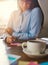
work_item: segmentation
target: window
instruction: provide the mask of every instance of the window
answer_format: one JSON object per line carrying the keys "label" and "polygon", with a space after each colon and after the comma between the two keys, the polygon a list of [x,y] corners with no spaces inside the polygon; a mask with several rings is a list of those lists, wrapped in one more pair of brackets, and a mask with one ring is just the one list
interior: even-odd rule
{"label": "window", "polygon": [[13,11],[18,9],[17,4],[17,0],[0,0],[0,27],[3,27],[7,25],[8,21],[10,15]]}

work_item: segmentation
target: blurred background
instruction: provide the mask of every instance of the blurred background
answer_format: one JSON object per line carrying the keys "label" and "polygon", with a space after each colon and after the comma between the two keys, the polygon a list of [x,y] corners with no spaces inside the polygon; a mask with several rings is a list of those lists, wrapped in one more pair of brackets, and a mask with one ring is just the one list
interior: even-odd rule
{"label": "blurred background", "polygon": [[[14,10],[18,10],[17,0],[0,0],[0,34],[1,36],[4,32],[4,30],[7,26],[9,18],[11,14]],[[40,37],[48,37],[48,0],[38,0],[41,7],[43,11],[44,15],[44,23],[42,31],[40,35]]]}

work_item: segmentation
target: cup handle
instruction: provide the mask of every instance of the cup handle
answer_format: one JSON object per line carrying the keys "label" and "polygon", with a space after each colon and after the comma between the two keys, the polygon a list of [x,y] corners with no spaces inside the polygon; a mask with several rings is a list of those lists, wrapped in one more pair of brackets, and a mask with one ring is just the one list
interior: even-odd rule
{"label": "cup handle", "polygon": [[25,42],[23,43],[22,44],[22,48],[25,49],[27,47],[27,43]]}
{"label": "cup handle", "polygon": [[46,49],[46,44],[42,44],[41,53],[44,53]]}

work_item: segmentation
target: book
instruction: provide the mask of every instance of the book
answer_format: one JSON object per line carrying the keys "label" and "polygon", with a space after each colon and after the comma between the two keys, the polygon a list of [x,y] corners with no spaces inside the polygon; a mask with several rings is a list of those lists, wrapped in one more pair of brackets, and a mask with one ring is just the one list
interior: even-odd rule
{"label": "book", "polygon": [[18,65],[39,65],[37,61],[29,61],[31,62],[25,61],[19,61]]}
{"label": "book", "polygon": [[27,65],[40,65],[36,62],[29,62],[29,64]]}
{"label": "book", "polygon": [[39,64],[41,65],[48,65],[48,62],[43,62],[41,63]]}

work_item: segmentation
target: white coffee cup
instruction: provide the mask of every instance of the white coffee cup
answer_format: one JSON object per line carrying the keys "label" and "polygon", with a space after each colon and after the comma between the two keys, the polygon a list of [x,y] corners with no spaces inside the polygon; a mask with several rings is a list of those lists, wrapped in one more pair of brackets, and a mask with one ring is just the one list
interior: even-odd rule
{"label": "white coffee cup", "polygon": [[[25,48],[33,54],[39,54],[45,52],[46,47],[46,43],[38,41],[28,41],[22,44],[22,48],[25,49]],[[27,48],[25,47],[23,46],[27,46]]]}

